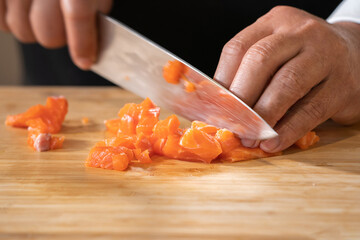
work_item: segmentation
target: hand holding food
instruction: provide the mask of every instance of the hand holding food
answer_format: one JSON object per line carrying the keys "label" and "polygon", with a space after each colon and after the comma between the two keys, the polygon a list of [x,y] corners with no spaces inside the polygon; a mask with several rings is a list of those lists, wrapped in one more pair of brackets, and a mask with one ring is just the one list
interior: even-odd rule
{"label": "hand holding food", "polygon": [[[345,22],[330,24],[319,18],[295,8],[282,6],[275,8],[238,34],[224,46],[214,78],[253,108],[262,117],[279,133],[279,137],[261,142],[259,147],[268,152],[275,152],[283,150],[291,145],[306,133],[321,123],[330,118],[341,124],[352,124],[360,119],[360,57],[360,24]],[[243,145],[250,147],[256,145],[254,141],[244,140]]]}

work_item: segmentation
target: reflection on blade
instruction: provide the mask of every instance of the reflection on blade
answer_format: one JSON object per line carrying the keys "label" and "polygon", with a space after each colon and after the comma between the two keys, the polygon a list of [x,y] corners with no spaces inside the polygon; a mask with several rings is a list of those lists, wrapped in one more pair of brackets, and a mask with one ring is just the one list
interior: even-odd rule
{"label": "reflection on blade", "polygon": [[[244,103],[227,90],[213,80],[174,55],[157,45],[148,40],[122,24],[117,22],[106,16],[99,15],[99,25],[100,49],[98,62],[92,68],[93,71],[116,84],[144,98],[148,97],[154,101],[159,106],[164,107],[190,120],[200,120],[219,127],[226,128],[232,131],[242,138],[257,139],[268,139],[278,135],[263,119]],[[185,91],[183,84],[170,84],[165,81],[162,74],[163,68],[169,60],[178,60],[187,66],[186,74],[187,80],[195,86],[195,91],[189,92]]]}

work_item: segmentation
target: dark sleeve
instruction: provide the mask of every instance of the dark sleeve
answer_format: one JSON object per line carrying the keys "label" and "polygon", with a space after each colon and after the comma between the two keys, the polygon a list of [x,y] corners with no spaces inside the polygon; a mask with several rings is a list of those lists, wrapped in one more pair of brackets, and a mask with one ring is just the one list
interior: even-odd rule
{"label": "dark sleeve", "polygon": [[43,48],[43,47],[37,44],[20,44],[23,60],[24,74],[23,83],[26,85],[112,85],[111,83],[91,71],[83,71],[74,65],[69,55],[68,48],[66,47],[51,50]]}

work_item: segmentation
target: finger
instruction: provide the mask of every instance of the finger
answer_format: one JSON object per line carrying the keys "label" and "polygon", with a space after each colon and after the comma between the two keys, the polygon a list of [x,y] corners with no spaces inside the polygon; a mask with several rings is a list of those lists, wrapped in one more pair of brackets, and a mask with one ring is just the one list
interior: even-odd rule
{"label": "finger", "polygon": [[242,140],[241,138],[241,142],[244,147],[251,148],[255,148],[259,146],[260,142],[260,140],[256,140],[243,138]]}
{"label": "finger", "polygon": [[[255,43],[246,53],[236,74],[230,87],[231,91],[249,105],[253,106],[254,102],[258,99],[268,82],[280,66],[293,57],[301,50],[301,40],[295,37],[278,34],[273,34]],[[261,141],[243,138],[242,141],[243,146],[251,148],[258,147],[260,142]]]}
{"label": "finger", "polygon": [[306,95],[311,89],[327,77],[330,71],[330,67],[323,63],[322,57],[312,53],[303,52],[296,57],[287,62],[275,75],[253,108],[272,128],[280,120],[289,109],[293,105],[300,99]]}
{"label": "finger", "polygon": [[60,8],[60,4],[58,0],[33,0],[30,16],[30,20],[33,31],[38,42],[43,46],[49,48],[54,48],[64,46],[66,42],[65,30],[62,16]]}
{"label": "finger", "polygon": [[260,148],[267,152],[277,152],[286,149],[307,133],[318,125],[331,117],[337,110],[341,101],[336,101],[340,96],[338,93],[341,88],[340,86],[336,86],[330,87],[329,81],[325,81],[318,85],[312,91],[296,104],[291,109],[276,126],[275,129],[279,135],[275,138],[264,141],[260,143]]}
{"label": "finger", "polygon": [[[316,57],[314,54],[302,53],[289,61],[276,73],[255,105],[253,109],[272,127],[281,119],[291,106],[295,104],[298,100],[307,94],[310,90],[324,79],[328,74],[330,70],[329,67],[322,63],[321,57]],[[242,139],[242,144],[246,147],[258,147],[260,142],[249,139]]]}
{"label": "finger", "polygon": [[250,48],[245,55],[230,87],[230,90],[237,96],[250,106],[253,106],[262,93],[270,79],[280,67],[290,59],[296,56],[301,49],[302,45],[301,39],[295,36],[280,34],[273,34],[259,41],[252,46]]}
{"label": "finger", "polygon": [[3,31],[7,32],[10,31],[9,27],[8,27],[5,19],[6,13],[6,4],[5,0],[0,0],[0,30]]}
{"label": "finger", "polygon": [[70,54],[75,64],[79,67],[85,70],[89,69],[96,59],[97,45],[96,22],[96,18],[97,2],[93,0],[61,0],[61,7],[63,12],[66,30],[68,46],[69,46]]}
{"label": "finger", "polygon": [[18,40],[24,43],[31,43],[36,42],[35,36],[32,30],[30,23],[29,16],[32,0],[7,0],[6,3],[7,11],[6,18],[6,22],[9,28]]}
{"label": "finger", "polygon": [[234,37],[228,42],[227,42],[223,48],[217,68],[214,77],[214,79],[224,86],[224,87],[229,88],[233,79],[234,78],[239,67],[243,57],[249,48],[255,43],[261,39],[272,34],[272,28],[266,25],[266,23],[258,21],[243,30]]}

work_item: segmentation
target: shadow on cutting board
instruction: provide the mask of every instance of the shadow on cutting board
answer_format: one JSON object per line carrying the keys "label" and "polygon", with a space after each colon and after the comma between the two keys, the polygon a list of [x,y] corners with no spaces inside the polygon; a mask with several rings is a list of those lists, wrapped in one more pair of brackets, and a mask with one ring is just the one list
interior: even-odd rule
{"label": "shadow on cutting board", "polygon": [[360,168],[356,167],[360,162],[360,158],[359,151],[354,151],[354,149],[360,147],[360,123],[350,126],[344,126],[337,124],[332,121],[328,121],[316,127],[315,131],[320,138],[320,141],[312,147],[306,150],[302,150],[292,147],[285,151],[282,157],[286,157],[289,159],[311,165],[330,168],[336,170],[360,174]]}

